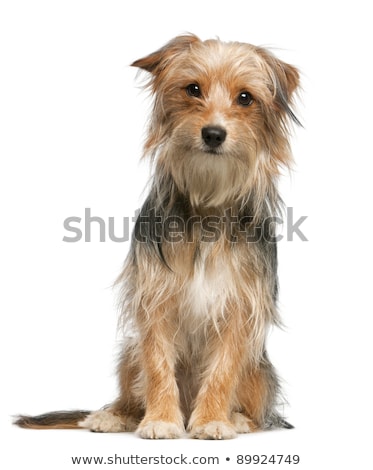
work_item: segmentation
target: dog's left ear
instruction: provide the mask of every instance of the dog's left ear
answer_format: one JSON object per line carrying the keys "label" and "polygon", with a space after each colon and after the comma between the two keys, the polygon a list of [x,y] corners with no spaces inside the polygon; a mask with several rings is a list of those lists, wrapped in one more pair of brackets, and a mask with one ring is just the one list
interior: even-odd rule
{"label": "dog's left ear", "polygon": [[286,95],[289,99],[294,91],[298,88],[300,80],[299,73],[297,69],[293,66],[286,63],[282,61],[276,57],[267,50],[263,48],[257,48],[257,51],[264,60],[269,69],[271,76],[275,86],[281,86],[282,90]]}
{"label": "dog's left ear", "polygon": [[301,124],[293,112],[290,107],[292,103],[292,97],[294,93],[300,86],[300,76],[297,68],[278,59],[264,48],[258,48],[257,51],[264,60],[272,83],[272,91],[274,95],[274,100],[279,109],[285,112],[296,124],[301,125]]}
{"label": "dog's left ear", "polygon": [[[284,86],[287,91],[287,98],[290,99],[293,93],[299,86],[300,82],[300,78],[298,70],[293,66],[284,62],[277,60],[278,64],[277,65],[277,73],[282,86],[284,89]],[[285,80],[281,79],[285,78]]]}
{"label": "dog's left ear", "polygon": [[176,37],[170,41],[160,49],[143,58],[134,61],[131,65],[142,69],[155,75],[161,70],[163,70],[174,57],[185,51],[189,50],[192,44],[201,41],[198,37],[192,34],[188,34]]}

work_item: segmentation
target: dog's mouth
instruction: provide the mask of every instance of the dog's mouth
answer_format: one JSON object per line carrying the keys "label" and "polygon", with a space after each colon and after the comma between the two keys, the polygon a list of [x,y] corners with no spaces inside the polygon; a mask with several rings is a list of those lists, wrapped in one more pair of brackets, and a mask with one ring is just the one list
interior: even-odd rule
{"label": "dog's mouth", "polygon": [[221,146],[216,147],[212,148],[208,146],[204,146],[202,147],[202,151],[204,154],[215,155],[222,155],[224,154],[223,147]]}

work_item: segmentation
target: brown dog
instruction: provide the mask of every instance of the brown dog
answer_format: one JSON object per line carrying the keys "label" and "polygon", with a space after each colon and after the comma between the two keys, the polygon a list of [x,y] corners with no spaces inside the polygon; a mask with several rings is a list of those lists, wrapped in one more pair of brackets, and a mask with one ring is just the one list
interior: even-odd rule
{"label": "brown dog", "polygon": [[136,431],[142,438],[176,438],[183,434],[186,425],[192,437],[203,439],[226,439],[235,437],[236,433],[249,432],[274,426],[290,427],[276,411],[279,389],[278,380],[266,353],[265,340],[269,325],[276,323],[277,269],[275,236],[271,222],[279,210],[280,200],[276,186],[280,166],[288,166],[291,160],[288,136],[288,122],[299,123],[291,109],[291,100],[299,81],[298,71],[262,48],[236,42],[224,43],[218,40],[202,41],[192,34],[174,38],[161,49],[131,64],[150,73],[148,85],[154,96],[154,104],[145,151],[154,161],[154,175],[150,193],[137,219],[130,252],[119,280],[122,286],[123,324],[130,329],[132,337],[125,343],[119,366],[120,397],[112,404],[98,412],[58,412],[35,417],[20,416],[16,424],[24,427],[39,428],[67,428],[82,427],[101,432]]}

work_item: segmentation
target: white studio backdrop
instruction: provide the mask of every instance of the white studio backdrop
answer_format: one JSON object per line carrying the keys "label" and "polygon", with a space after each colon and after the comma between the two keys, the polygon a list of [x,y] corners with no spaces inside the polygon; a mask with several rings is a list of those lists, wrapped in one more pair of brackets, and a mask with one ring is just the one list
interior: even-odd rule
{"label": "white studio backdrop", "polygon": [[[372,256],[369,241],[372,225],[370,216],[372,156],[371,142],[372,76],[369,45],[373,43],[367,2],[228,1],[142,2],[69,0],[28,2],[14,0],[0,3],[1,307],[1,459],[8,470],[23,468],[56,469],[72,468],[71,456],[161,456],[219,456],[222,468],[240,467],[235,456],[249,454],[299,454],[299,469],[369,468],[368,434],[371,417],[371,316],[370,289]],[[116,397],[115,364],[120,345],[116,330],[117,314],[114,293],[110,287],[119,272],[130,243],[100,242],[98,230],[92,229],[92,242],[64,243],[64,219],[74,216],[84,218],[86,208],[106,221],[113,216],[120,235],[123,216],[131,219],[140,205],[149,173],[146,163],[139,164],[149,105],[130,63],[160,47],[171,38],[188,30],[205,39],[217,37],[272,47],[277,56],[301,69],[304,90],[297,110],[305,129],[297,129],[293,141],[296,166],[291,176],[285,174],[280,187],[287,206],[294,208],[294,217],[308,216],[302,228],[309,241],[280,242],[280,307],[286,330],[271,333],[268,350],[283,379],[290,406],[285,411],[296,429],[240,436],[237,440],[216,443],[187,440],[148,442],[128,434],[106,435],[77,431],[26,431],[11,426],[11,414],[36,413],[59,409],[97,409]]]}

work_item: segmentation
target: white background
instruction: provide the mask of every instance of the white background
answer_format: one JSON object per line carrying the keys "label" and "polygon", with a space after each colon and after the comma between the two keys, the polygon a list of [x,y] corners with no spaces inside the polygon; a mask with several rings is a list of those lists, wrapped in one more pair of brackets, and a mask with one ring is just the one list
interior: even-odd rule
{"label": "white background", "polygon": [[[368,1],[195,1],[24,1],[1,1],[0,11],[1,297],[1,444],[1,469],[71,469],[71,456],[158,455],[221,456],[221,468],[236,468],[236,454],[299,454],[301,469],[373,468],[370,450],[372,385],[371,226],[372,118],[371,15]],[[296,429],[241,436],[232,442],[202,442],[189,440],[148,442],[129,434],[107,435],[78,431],[26,431],[12,426],[10,415],[73,408],[96,409],[115,398],[116,386],[114,371],[119,342],[116,332],[115,296],[110,287],[119,272],[129,243],[99,242],[97,230],[92,243],[63,243],[63,220],[70,216],[83,217],[85,206],[104,219],[131,216],[139,206],[148,174],[147,166],[139,163],[148,105],[135,80],[136,71],[127,65],[156,49],[171,38],[188,30],[205,39],[218,36],[223,40],[236,40],[275,47],[278,56],[301,68],[304,92],[297,108],[305,129],[298,129],[292,143],[297,164],[292,176],[284,176],[280,187],[287,205],[294,207],[294,216],[308,215],[302,227],[309,241],[280,242],[281,313],[287,328],[273,333],[269,339],[271,357],[285,381],[284,387],[291,406],[285,411]]]}

